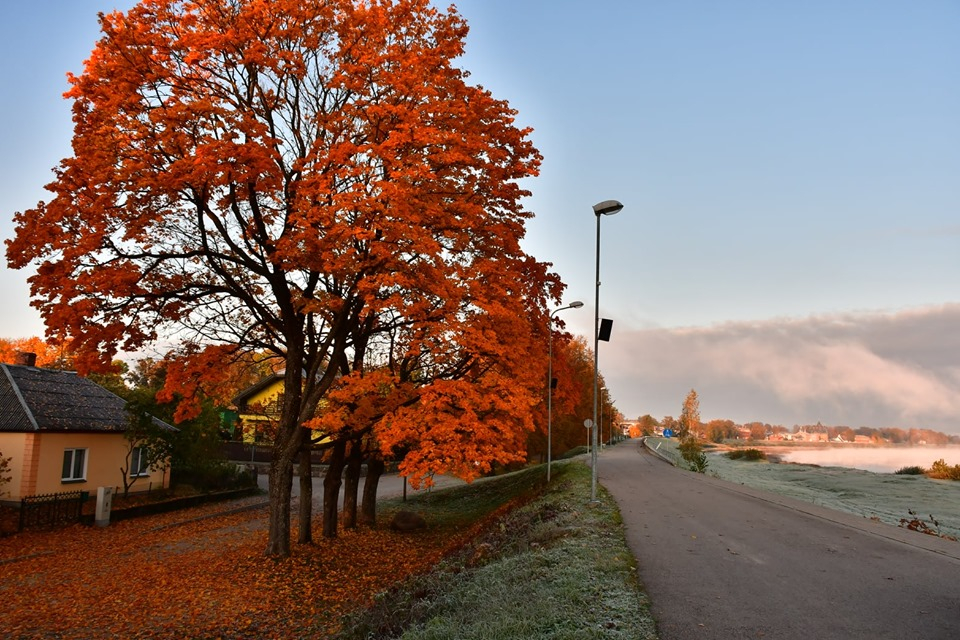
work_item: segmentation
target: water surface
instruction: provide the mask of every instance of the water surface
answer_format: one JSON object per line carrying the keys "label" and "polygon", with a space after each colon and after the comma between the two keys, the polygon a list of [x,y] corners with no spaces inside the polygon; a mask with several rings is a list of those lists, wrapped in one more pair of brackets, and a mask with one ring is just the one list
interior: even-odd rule
{"label": "water surface", "polygon": [[777,450],[777,454],[785,462],[852,468],[881,473],[891,473],[903,467],[912,466],[931,467],[936,460],[943,459],[950,465],[960,464],[960,446],[920,446],[875,447],[833,446]]}

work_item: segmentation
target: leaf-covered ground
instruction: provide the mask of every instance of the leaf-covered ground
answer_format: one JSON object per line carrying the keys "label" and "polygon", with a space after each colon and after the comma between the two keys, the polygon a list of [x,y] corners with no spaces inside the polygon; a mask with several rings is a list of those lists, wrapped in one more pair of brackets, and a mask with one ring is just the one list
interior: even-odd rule
{"label": "leaf-covered ground", "polygon": [[416,534],[399,534],[385,527],[343,532],[337,540],[324,540],[317,529],[315,546],[294,545],[293,557],[285,560],[265,559],[267,513],[261,497],[116,523],[104,529],[79,525],[50,532],[31,532],[0,539],[0,597],[4,638],[293,638],[320,637],[335,629],[341,614],[368,604],[373,594],[414,573],[423,572],[476,533],[472,527],[435,527]]}

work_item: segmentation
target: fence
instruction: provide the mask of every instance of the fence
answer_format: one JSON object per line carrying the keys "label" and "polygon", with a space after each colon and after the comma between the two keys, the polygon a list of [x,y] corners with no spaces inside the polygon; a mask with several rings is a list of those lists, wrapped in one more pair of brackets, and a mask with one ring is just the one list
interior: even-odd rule
{"label": "fence", "polygon": [[235,462],[270,462],[272,455],[272,447],[265,445],[257,445],[239,442],[225,442],[221,444],[221,452],[226,459]]}
{"label": "fence", "polygon": [[26,528],[31,528],[63,525],[80,521],[83,503],[88,499],[89,495],[86,491],[69,492],[22,497],[19,518],[19,530],[22,531]]}
{"label": "fence", "polygon": [[[254,444],[238,442],[225,442],[221,444],[221,452],[227,460],[234,462],[250,462],[269,463],[272,458],[272,446],[268,444]],[[311,456],[313,464],[321,464],[323,457],[323,452],[319,451],[312,451]]]}

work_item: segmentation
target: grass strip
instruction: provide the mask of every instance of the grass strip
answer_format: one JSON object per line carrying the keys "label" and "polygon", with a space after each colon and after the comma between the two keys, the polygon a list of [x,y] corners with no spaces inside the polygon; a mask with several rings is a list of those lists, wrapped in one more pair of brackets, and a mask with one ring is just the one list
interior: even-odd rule
{"label": "grass strip", "polygon": [[579,461],[555,462],[552,483],[544,487],[544,468],[534,468],[456,488],[434,491],[402,506],[423,513],[432,526],[466,525],[484,520],[483,515],[497,513],[476,536],[428,573],[416,576],[376,597],[374,606],[347,618],[338,636],[341,640],[431,640],[452,639],[465,640],[629,638],[656,639],[655,625],[649,611],[649,601],[638,581],[635,561],[626,544],[622,521],[614,500],[600,487],[598,503],[590,503],[590,470]]}

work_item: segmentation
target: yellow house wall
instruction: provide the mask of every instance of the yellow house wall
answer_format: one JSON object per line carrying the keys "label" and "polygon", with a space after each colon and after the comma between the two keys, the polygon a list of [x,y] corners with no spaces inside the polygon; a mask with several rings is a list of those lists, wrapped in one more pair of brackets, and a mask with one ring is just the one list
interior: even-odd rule
{"label": "yellow house wall", "polygon": [[10,433],[0,432],[0,454],[3,458],[10,459],[8,475],[12,480],[0,488],[0,500],[18,499],[21,494],[21,489],[25,455],[26,433]]}
{"label": "yellow house wall", "polygon": [[[258,432],[267,426],[274,419],[269,417],[246,414],[239,415],[239,425],[242,435],[242,442],[249,444],[257,442],[257,438]],[[258,424],[264,425],[258,428]],[[259,444],[263,444],[262,439]]]}
{"label": "yellow house wall", "polygon": [[[248,444],[255,443],[258,423],[262,425],[277,420],[279,416],[266,416],[253,413],[239,413],[238,416],[243,442]],[[284,390],[284,384],[282,380],[278,380],[274,383],[253,396],[247,402],[247,406],[253,407],[258,405],[265,406],[275,401]],[[330,438],[324,438],[321,443],[328,442]]]}
{"label": "yellow house wall", "polygon": [[[120,469],[127,466],[125,457],[130,443],[120,434],[60,433],[42,433],[38,434],[16,434],[22,438],[32,436],[36,438],[37,445],[35,484],[32,491],[26,491],[28,482],[19,482],[16,494],[11,490],[4,500],[18,499],[24,495],[36,495],[69,491],[90,491],[92,495],[99,486],[123,487],[123,479]],[[85,482],[65,482],[61,481],[64,449],[87,448]],[[137,478],[131,487],[130,492],[137,492],[169,486],[169,476],[162,470],[151,470],[151,475]],[[23,476],[23,461],[18,468]]]}
{"label": "yellow house wall", "polygon": [[284,388],[283,381],[278,380],[250,398],[247,402],[248,405],[267,404],[276,399],[279,394],[283,392]]}
{"label": "yellow house wall", "polygon": [[[240,413],[238,417],[242,434],[242,441],[245,443],[254,443],[256,438],[257,423],[267,423],[275,419],[267,416],[248,413]],[[278,379],[275,383],[267,387],[251,397],[247,402],[247,406],[253,407],[258,405],[265,406],[276,400],[279,395],[284,391],[284,382]]]}

